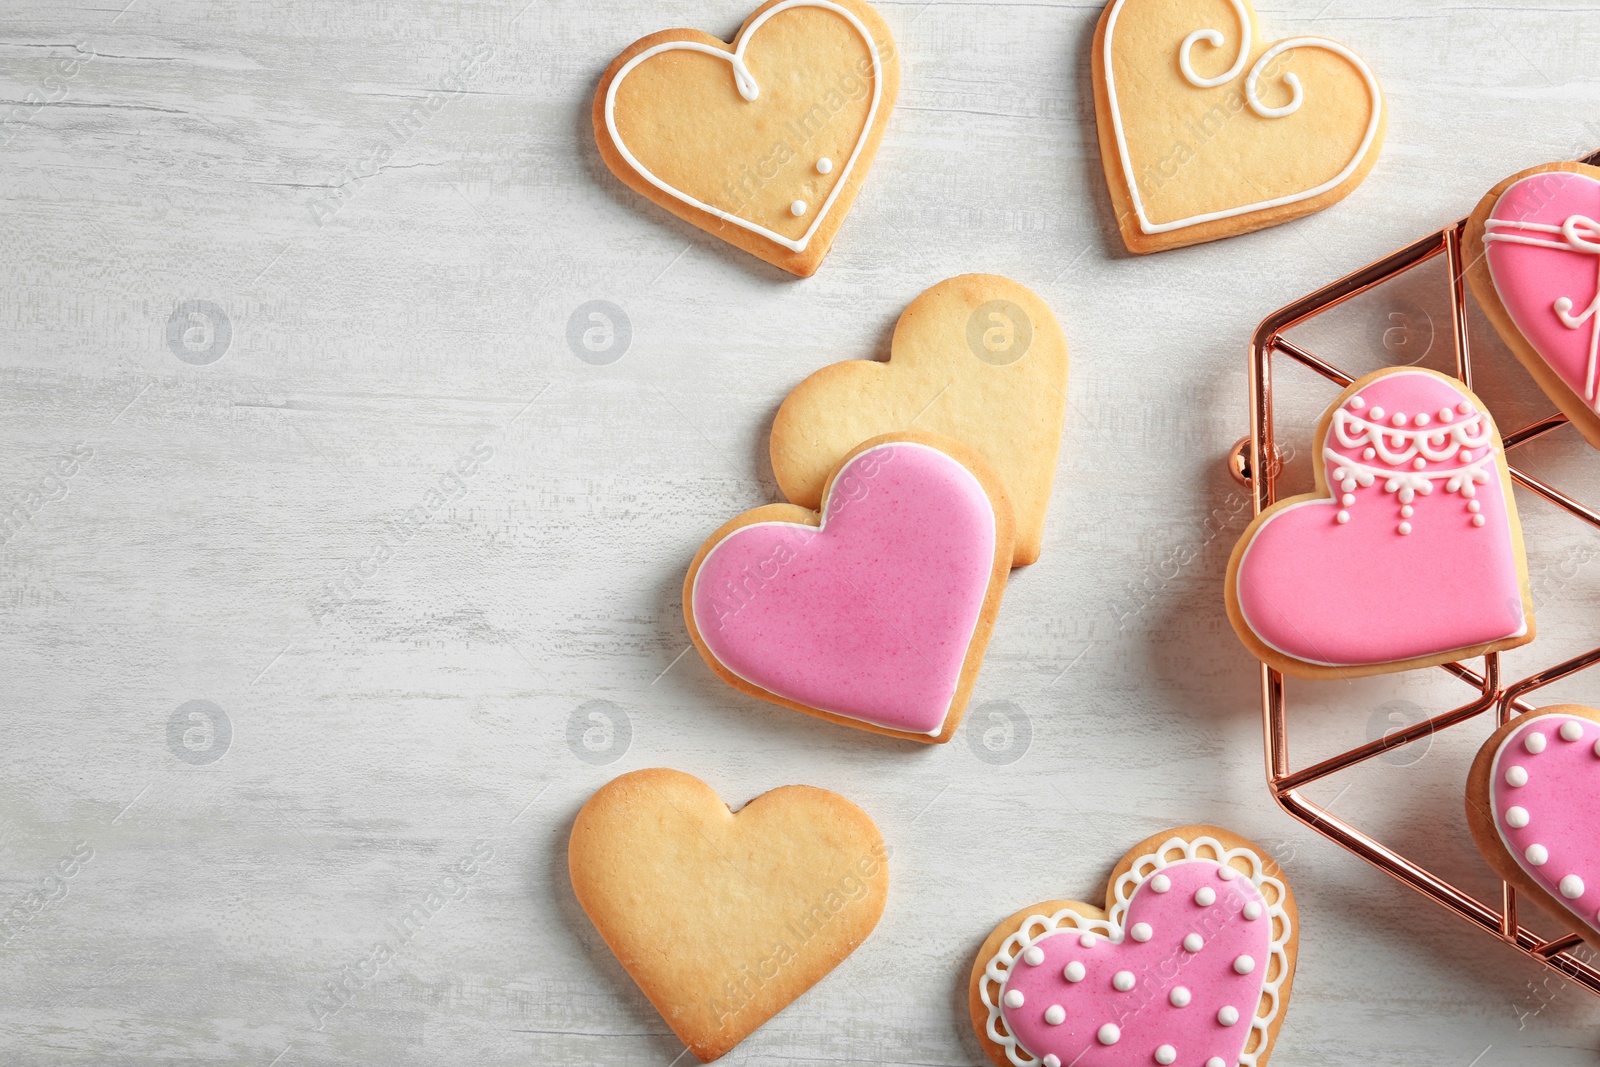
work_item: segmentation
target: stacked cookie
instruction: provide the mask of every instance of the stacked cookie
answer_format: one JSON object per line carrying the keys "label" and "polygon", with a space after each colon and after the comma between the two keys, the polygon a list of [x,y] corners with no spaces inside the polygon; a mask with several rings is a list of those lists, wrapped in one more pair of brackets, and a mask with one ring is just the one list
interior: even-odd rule
{"label": "stacked cookie", "polygon": [[801,383],[782,404],[771,432],[771,458],[778,484],[791,503],[761,507],[728,521],[707,539],[691,563],[684,584],[684,615],[694,645],[720,678],[743,692],[826,720],[923,742],[943,743],[955,733],[977,676],[1010,569],[1038,559],[1065,412],[1068,360],[1065,336],[1047,305],[1025,286],[995,275],[968,275],[941,282],[915,299],[898,320],[888,363],[857,360],[825,367]]}

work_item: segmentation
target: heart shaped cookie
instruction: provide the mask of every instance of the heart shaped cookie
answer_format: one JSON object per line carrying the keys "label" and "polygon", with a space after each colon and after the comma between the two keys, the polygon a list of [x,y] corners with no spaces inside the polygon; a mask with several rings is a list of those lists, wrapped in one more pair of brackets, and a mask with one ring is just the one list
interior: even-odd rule
{"label": "heart shaped cookie", "polygon": [[1070,900],[1048,901],[1018,912],[996,927],[980,949],[970,975],[969,1006],[975,1031],[989,1058],[999,1067],[1144,1067],[1149,1064],[1195,1067],[1264,1067],[1288,1007],[1298,948],[1298,918],[1292,895],[1279,867],[1247,839],[1214,827],[1190,826],[1155,835],[1131,849],[1112,871],[1104,909]]}
{"label": "heart shaped cookie", "polygon": [[948,279],[921,293],[902,313],[894,331],[889,362],[854,360],[826,366],[800,383],[780,406],[770,438],[771,463],[780,488],[791,503],[818,508],[827,476],[859,442],[884,433],[913,428],[960,440],[978,452],[1003,480],[1015,511],[1014,567],[1030,564],[1039,557],[1065,414],[1068,361],[1066,338],[1047,304],[1027,287],[1000,276],[975,274]]}
{"label": "heart shaped cookie", "polygon": [[868,440],[845,458],[825,489],[821,514],[787,503],[747,511],[712,534],[694,557],[683,585],[684,614],[692,640],[709,666],[729,685],[762,699],[835,722],[924,742],[946,742],[954,733],[970,695],[1001,600],[1012,557],[1012,511],[1001,484],[974,451],[958,442],[928,434],[901,432]]}
{"label": "heart shaped cookie", "polygon": [[1482,746],[1469,775],[1466,804],[1469,827],[1479,848],[1495,872],[1594,944],[1600,947],[1600,818],[1600,711],[1577,705],[1559,705],[1527,713],[1501,726]]}
{"label": "heart shaped cookie", "polygon": [[613,173],[630,187],[693,225],[802,278],[815,273],[859,191],[883,135],[899,86],[898,59],[886,23],[861,0],[770,0],[751,15],[731,45],[697,30],[667,30],[639,39],[612,62],[601,79],[593,104],[593,129],[602,158]]}
{"label": "heart shaped cookie", "polygon": [[821,979],[866,939],[882,914],[887,892],[887,850],[873,821],[858,807],[837,794],[806,786],[788,786],[764,793],[735,814],[699,779],[673,769],[648,769],[625,774],[598,790],[577,814],[569,842],[569,873],[578,901],[620,963],[673,1030],[703,1063],[720,1057]]}
{"label": "heart shaped cookie", "polygon": [[1600,446],[1600,260],[1600,169],[1578,163],[1557,163],[1530,169],[1503,181],[1487,194],[1469,219],[1465,248],[1473,294],[1508,346],[1591,446]]}
{"label": "heart shaped cookie", "polygon": [[1458,381],[1427,369],[1390,368],[1364,376],[1345,390],[1319,421],[1315,437],[1317,491],[1279,501],[1255,518],[1232,551],[1226,579],[1227,611],[1237,633],[1252,653],[1275,669],[1306,677],[1352,677],[1440,664],[1526,644],[1535,634],[1521,533],[1501,439],[1487,408]]}
{"label": "heart shaped cookie", "polygon": [[1310,35],[1263,43],[1253,8],[1244,0],[1112,0],[1102,15],[1092,49],[1100,153],[1122,236],[1129,251],[1145,254],[1266,228],[1322,209],[1350,194],[1375,163],[1387,124],[1382,93],[1375,76],[1362,58],[1337,42]]}

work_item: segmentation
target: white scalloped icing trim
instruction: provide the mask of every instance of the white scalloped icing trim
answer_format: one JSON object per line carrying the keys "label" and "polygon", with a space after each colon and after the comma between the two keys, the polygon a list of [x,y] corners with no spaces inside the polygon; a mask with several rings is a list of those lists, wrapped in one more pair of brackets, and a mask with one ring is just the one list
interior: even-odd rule
{"label": "white scalloped icing trim", "polygon": [[[1290,972],[1286,949],[1293,927],[1283,905],[1288,896],[1286,884],[1265,874],[1261,858],[1248,848],[1227,849],[1216,839],[1205,835],[1191,841],[1175,835],[1153,852],[1139,857],[1115,883],[1113,904],[1106,919],[1087,918],[1069,907],[1048,916],[1033,914],[1025,919],[1020,929],[1004,940],[996,954],[988,962],[979,985],[979,994],[988,1012],[986,1035],[1005,1050],[1008,1060],[1017,1067],[1038,1067],[1043,1061],[1019,1045],[1015,1037],[1004,1031],[997,993],[1021,951],[1062,930],[1080,930],[1099,934],[1116,944],[1123,940],[1122,920],[1136,890],[1158,872],[1176,864],[1196,860],[1213,860],[1220,866],[1241,858],[1250,864],[1249,880],[1268,902],[1267,918],[1280,920],[1273,926],[1282,932],[1272,939],[1267,974],[1273,973],[1271,961],[1277,961],[1276,979],[1264,980],[1252,1025],[1252,1034],[1260,1034],[1254,1049],[1241,1054],[1238,1067],[1256,1067],[1259,1055],[1268,1047],[1268,1029],[1281,1010],[1278,989]],[[1182,853],[1168,859],[1173,849]],[[1270,899],[1265,887],[1275,889]],[[1070,918],[1074,925],[1061,925]]]}

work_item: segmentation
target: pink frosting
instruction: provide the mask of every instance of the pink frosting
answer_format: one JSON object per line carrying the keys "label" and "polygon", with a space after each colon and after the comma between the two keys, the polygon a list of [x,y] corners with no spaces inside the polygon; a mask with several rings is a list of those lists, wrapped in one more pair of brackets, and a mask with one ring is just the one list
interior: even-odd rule
{"label": "pink frosting", "polygon": [[[1494,449],[1491,423],[1462,392],[1448,381],[1421,371],[1398,371],[1374,380],[1336,411],[1326,437],[1324,458],[1332,497],[1285,506],[1259,528],[1242,559],[1237,576],[1238,605],[1249,628],[1269,646],[1300,661],[1333,666],[1380,664],[1451,651],[1525,633],[1516,553],[1499,472],[1503,459]],[[1392,425],[1396,414],[1405,416],[1404,428]],[[1381,453],[1370,438],[1381,432]]]}
{"label": "pink frosting", "polygon": [[898,730],[939,734],[950,707],[989,585],[996,547],[996,524],[992,504],[978,479],[954,458],[924,444],[894,443],[871,448],[850,460],[832,483],[820,527],[767,522],[739,529],[716,545],[703,561],[691,593],[694,618],[707,647],[733,674],[770,692],[811,707]]}
{"label": "pink frosting", "polygon": [[[1507,735],[1494,759],[1490,788],[1492,808],[1499,837],[1519,866],[1586,926],[1600,930],[1600,782],[1600,759],[1595,746],[1600,740],[1600,726],[1585,718],[1555,714],[1534,717]],[[1537,753],[1528,749],[1528,738],[1537,736]]]}
{"label": "pink frosting", "polygon": [[[1270,962],[1272,920],[1263,896],[1246,876],[1222,879],[1215,861],[1189,859],[1161,870],[1171,887],[1159,894],[1147,879],[1134,890],[1117,940],[1090,934],[1088,945],[1079,931],[1055,931],[1034,942],[1044,958],[1030,965],[1023,950],[1011,966],[1000,997],[1005,1024],[1023,1048],[1041,1060],[1053,1055],[1061,1066],[1120,1067],[1158,1063],[1157,1051],[1168,1045],[1178,1065],[1201,1067],[1216,1057],[1230,1067],[1238,1064],[1252,1026]],[[1133,979],[1131,988],[1119,990],[1117,979],[1122,972]],[[1102,1027],[1116,1027],[1114,1042],[1106,1044]],[[1082,978],[1072,982],[1069,967],[1082,966]],[[1006,997],[1021,992],[1022,1004],[1014,1008]],[[1244,908],[1254,902],[1256,919],[1245,919]],[[1059,1024],[1050,1022],[1055,1007],[1061,1008]],[[1247,957],[1248,974],[1235,964]],[[1209,890],[1209,905],[1196,896]],[[1136,930],[1146,941],[1126,935]]]}
{"label": "pink frosting", "polygon": [[[1600,183],[1585,175],[1549,171],[1522,179],[1507,188],[1495,205],[1485,231],[1487,260],[1494,285],[1503,305],[1522,335],[1559,377],[1592,406],[1596,406],[1592,364],[1600,331],[1600,315],[1581,322],[1564,322],[1555,305],[1562,300],[1568,316],[1576,321],[1592,304],[1600,287],[1600,230],[1592,220],[1600,218]],[[1570,219],[1572,226],[1561,232]]]}

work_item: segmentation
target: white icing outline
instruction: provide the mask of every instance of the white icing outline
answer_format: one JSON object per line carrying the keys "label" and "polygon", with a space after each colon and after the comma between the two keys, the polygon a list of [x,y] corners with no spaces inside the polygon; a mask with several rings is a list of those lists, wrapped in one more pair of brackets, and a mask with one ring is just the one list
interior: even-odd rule
{"label": "white icing outline", "polygon": [[[1567,329],[1576,330],[1593,318],[1582,397],[1592,409],[1600,410],[1600,326],[1600,244],[1584,237],[1600,237],[1600,224],[1581,214],[1570,215],[1559,225],[1496,218],[1492,215],[1512,192],[1541,174],[1518,180],[1502,194],[1484,225],[1484,242],[1513,243],[1594,256],[1597,263],[1597,293],[1582,315],[1570,315],[1573,304],[1570,298],[1563,296],[1553,302],[1552,309]],[[1501,290],[1495,275],[1493,259],[1489,259],[1490,276],[1498,296]],[[1561,241],[1524,235],[1529,233],[1560,235]],[[1497,227],[1515,231],[1510,233],[1497,232]],[[1550,364],[1541,351],[1540,358]]]}
{"label": "white icing outline", "polygon": [[[994,547],[997,537],[997,525],[992,501],[982,483],[963,463],[939,449],[918,442],[892,441],[866,449],[852,457],[830,482],[827,500],[823,502],[818,525],[774,521],[751,523],[738,530],[774,526],[804,531],[807,536],[819,535],[825,530],[833,502],[835,488],[839,486],[846,471],[865,456],[884,449],[907,448],[922,449],[943,459],[959,470],[986,503],[990,524],[991,558],[990,579],[991,583]],[[692,618],[699,593],[701,579],[712,557],[732,538],[731,534],[721,540],[707,552],[695,574],[695,580],[690,595],[690,612]],[[816,706],[819,711],[901,733],[919,733],[888,724]],[[758,689],[781,699],[801,703],[798,699],[773,692],[751,679],[745,677],[718,659],[718,663],[735,676]],[[981,600],[977,611],[971,621],[962,659],[964,665],[983,612]],[[942,733],[951,711],[948,703],[938,726],[925,736],[937,736]],[[960,688],[958,676],[956,692],[951,695],[952,705]]]}
{"label": "white icing outline", "polygon": [[[1331,179],[1307,191],[1163,223],[1152,223],[1146,214],[1134,172],[1121,120],[1115,84],[1113,46],[1116,20],[1126,0],[1115,0],[1107,18],[1103,51],[1104,77],[1112,126],[1127,187],[1141,230],[1147,234],[1164,233],[1204,223],[1283,206],[1319,196],[1345,182],[1361,164],[1374,141],[1383,116],[1383,100],[1380,86],[1366,62],[1342,44],[1322,37],[1306,36],[1285,39],[1268,48],[1251,67],[1244,84],[1248,106],[1262,118],[1279,118],[1294,113],[1303,103],[1303,89],[1297,76],[1290,71],[1282,78],[1293,94],[1289,104],[1271,108],[1261,104],[1256,87],[1264,68],[1281,53],[1297,47],[1318,47],[1335,53],[1353,64],[1365,82],[1373,111],[1359,147],[1350,162]],[[1243,0],[1230,0],[1241,27],[1239,55],[1228,72],[1216,78],[1199,78],[1189,60],[1192,47],[1198,39],[1220,47],[1225,37],[1215,29],[1199,29],[1188,35],[1179,47],[1178,60],[1182,74],[1195,88],[1214,88],[1238,76],[1251,45],[1251,21]]]}
{"label": "white icing outline", "polygon": [[[1289,659],[1312,665],[1332,668],[1373,666],[1406,662],[1420,657],[1414,656],[1400,659],[1365,661],[1358,663],[1324,661],[1305,657],[1278,647],[1254,626],[1244,605],[1244,597],[1238,596],[1240,618],[1262,644]],[[1326,496],[1319,496],[1285,505],[1272,512],[1272,516],[1258,528],[1241,556],[1235,579],[1235,594],[1250,553],[1255,548],[1262,531],[1280,516],[1305,506],[1337,506],[1339,502],[1335,484],[1330,477]],[[1456,470],[1437,472],[1442,475],[1461,476],[1465,485],[1461,495],[1469,498],[1475,495],[1466,479],[1486,485],[1488,478],[1479,479],[1467,472],[1500,455],[1500,449],[1492,447],[1485,457]],[[1527,612],[1523,611],[1518,629],[1501,637],[1488,639],[1492,641],[1502,641],[1524,636],[1528,629]],[[1427,478],[1426,472],[1406,472],[1374,469],[1373,477],[1398,478],[1413,475],[1419,478]],[[1363,466],[1348,458],[1332,452],[1324,444],[1324,459],[1356,467]],[[1405,375],[1423,374],[1430,378],[1435,376],[1419,370],[1402,370],[1386,375],[1368,384],[1375,384],[1377,380],[1384,380]],[[1398,482],[1393,490],[1385,486],[1387,492],[1400,492],[1402,503],[1411,498],[1402,494],[1415,488]],[[1511,537],[1510,504],[1502,508],[1507,535]],[[1447,655],[1460,649],[1453,649],[1425,654],[1430,658],[1435,655]],[[1476,410],[1474,415],[1468,417],[1468,424],[1475,418],[1481,418],[1487,413]],[[1446,485],[1447,492],[1456,492],[1459,486]],[[1430,482],[1422,491],[1425,495],[1432,490]],[[1336,412],[1341,410],[1348,399],[1340,401]],[[1502,498],[1509,496],[1502,481]],[[1364,486],[1371,482],[1361,482],[1359,473],[1356,481]],[[1494,439],[1492,429],[1488,439]],[[1465,387],[1455,386],[1458,392]],[[1486,419],[1485,426],[1493,426]],[[1360,396],[1359,390],[1351,396]],[[1474,527],[1481,530],[1487,527]]]}
{"label": "white icing outline", "polygon": [[[633,169],[657,189],[690,206],[770,240],[796,253],[804,251],[844,187],[873,129],[881,96],[882,68],[877,43],[863,22],[850,10],[830,0],[784,0],[760,13],[736,38],[732,51],[693,41],[669,41],[650,47],[629,60],[615,75],[608,88],[604,107],[607,130],[615,147]],[[873,95],[866,122],[850,156],[830,192],[803,236],[796,240],[704,202],[664,182],[640,162],[625,145],[617,128],[614,114],[617,91],[625,78],[641,62],[663,52],[683,50],[709,55],[729,62],[738,92],[747,102],[757,99],[760,87],[744,61],[744,51],[750,37],[772,16],[797,7],[821,8],[843,16],[867,44],[873,67]]]}
{"label": "white icing outline", "polygon": [[[1191,840],[1175,835],[1151,853],[1138,857],[1115,884],[1113,905],[1104,919],[1089,918],[1068,907],[1048,916],[1033,913],[1024,920],[1020,929],[1006,938],[987,963],[979,985],[980,998],[987,1009],[986,1037],[1004,1049],[1010,1062],[1018,1067],[1039,1067],[1043,1061],[1021,1046],[1013,1035],[999,1030],[996,1023],[1003,1023],[998,995],[1013,964],[1026,949],[1053,935],[1069,932],[1089,932],[1104,936],[1113,943],[1123,942],[1122,921],[1136,892],[1155,874],[1169,867],[1196,860],[1209,860],[1226,867],[1235,858],[1244,858],[1250,865],[1249,879],[1268,907],[1262,918],[1272,930],[1272,919],[1281,920],[1281,933],[1271,939],[1266,974],[1272,973],[1271,960],[1278,960],[1277,979],[1264,979],[1257,1001],[1251,1029],[1262,1037],[1253,1051],[1242,1051],[1237,1067],[1255,1067],[1259,1056],[1270,1047],[1268,1029],[1281,1010],[1278,989],[1291,972],[1286,947],[1294,928],[1283,905],[1289,894],[1284,882],[1265,874],[1260,855],[1245,847],[1229,849],[1212,836],[1202,836]],[[1261,998],[1270,998],[1270,1005],[1264,1014],[1261,1009]],[[1275,887],[1275,900],[1269,900],[1265,886]],[[1182,854],[1169,860],[1166,853],[1178,848]],[[1068,918],[1077,925],[1061,926]],[[1202,848],[1210,851],[1210,855],[1199,855]],[[1247,1034],[1243,1046],[1251,1044]]]}
{"label": "white icing outline", "polygon": [[[1600,932],[1600,925],[1594,921],[1593,913],[1583,913],[1573,906],[1576,902],[1564,897],[1559,891],[1559,886],[1547,886],[1531,869],[1524,856],[1507,837],[1503,817],[1499,810],[1499,790],[1507,787],[1501,775],[1501,761],[1509,748],[1530,729],[1544,720],[1578,721],[1582,724],[1595,725],[1594,721],[1581,716],[1564,713],[1525,716],[1520,725],[1507,734],[1497,750],[1491,766],[1489,787],[1490,817],[1502,846],[1518,867],[1552,899],[1591,930]],[[1525,757],[1539,754],[1523,752]],[[1578,744],[1562,740],[1564,744]]]}

